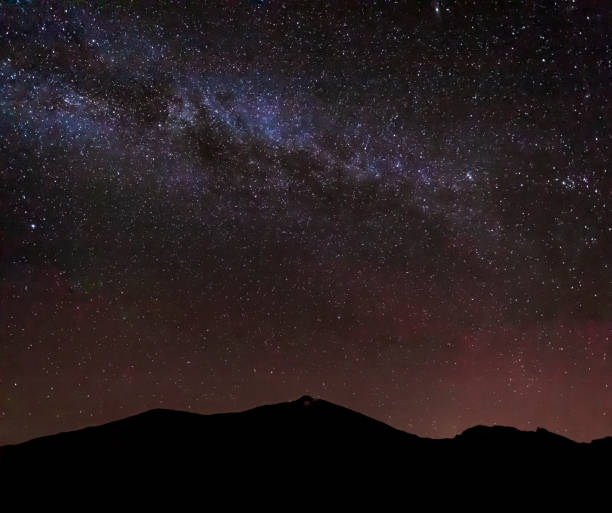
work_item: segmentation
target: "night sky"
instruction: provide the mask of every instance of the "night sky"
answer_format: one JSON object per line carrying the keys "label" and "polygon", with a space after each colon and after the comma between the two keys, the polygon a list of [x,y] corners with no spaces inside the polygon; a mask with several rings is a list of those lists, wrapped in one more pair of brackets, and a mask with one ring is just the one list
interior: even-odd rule
{"label": "night sky", "polygon": [[309,394],[350,407],[409,432],[432,437],[452,436],[474,424],[504,424],[530,430],[540,426],[581,441],[612,434],[612,217],[610,213],[612,136],[612,5],[604,1],[216,1],[14,1],[0,3],[0,444],[109,421],[159,406],[208,413],[239,410]]}

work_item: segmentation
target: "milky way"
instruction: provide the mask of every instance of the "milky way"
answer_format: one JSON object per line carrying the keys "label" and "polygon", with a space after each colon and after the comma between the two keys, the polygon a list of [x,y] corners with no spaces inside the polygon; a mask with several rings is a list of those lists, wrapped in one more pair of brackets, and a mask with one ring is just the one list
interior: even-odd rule
{"label": "milky way", "polygon": [[421,436],[451,436],[474,424],[507,424],[530,430],[542,426],[581,441],[612,434],[611,156],[612,11],[605,1],[276,2],[45,1],[0,2],[0,444],[100,423],[159,406],[210,413],[293,399],[306,393],[339,403]]}

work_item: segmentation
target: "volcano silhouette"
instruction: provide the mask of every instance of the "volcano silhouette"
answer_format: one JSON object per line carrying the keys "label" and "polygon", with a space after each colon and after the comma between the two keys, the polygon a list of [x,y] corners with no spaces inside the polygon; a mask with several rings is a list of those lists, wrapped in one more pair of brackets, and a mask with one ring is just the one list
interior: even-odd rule
{"label": "volcano silhouette", "polygon": [[315,480],[329,482],[400,482],[418,491],[437,489],[446,482],[466,487],[474,483],[508,483],[532,486],[535,481],[541,491],[566,481],[584,478],[586,469],[606,468],[612,454],[612,437],[585,443],[578,443],[540,428],[536,431],[526,432],[513,428],[476,426],[451,439],[427,439],[401,431],[359,413],[323,400],[305,396],[295,401],[258,407],[244,412],[203,415],[179,411],[157,409],[103,425],[36,439],[20,444],[0,448],[0,471],[5,475],[33,475],[61,476],[68,480],[85,475],[95,479],[105,476],[144,480],[153,475],[158,480],[186,477],[208,483],[222,482],[311,483]]}

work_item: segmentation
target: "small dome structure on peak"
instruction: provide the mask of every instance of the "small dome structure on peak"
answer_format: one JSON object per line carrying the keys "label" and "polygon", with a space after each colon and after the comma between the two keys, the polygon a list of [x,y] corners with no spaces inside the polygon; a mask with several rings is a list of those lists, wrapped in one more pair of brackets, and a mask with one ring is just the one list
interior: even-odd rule
{"label": "small dome structure on peak", "polygon": [[303,395],[297,402],[300,403],[302,406],[307,407],[309,406],[316,400],[311,397],[312,396],[307,395]]}

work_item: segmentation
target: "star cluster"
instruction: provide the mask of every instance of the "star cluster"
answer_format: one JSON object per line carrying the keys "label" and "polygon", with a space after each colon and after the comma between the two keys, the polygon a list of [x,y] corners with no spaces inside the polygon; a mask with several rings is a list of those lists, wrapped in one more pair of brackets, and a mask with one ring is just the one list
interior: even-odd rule
{"label": "star cluster", "polygon": [[582,441],[612,433],[610,157],[611,153],[612,9],[597,1],[393,1],[45,2],[0,2],[0,444],[110,420],[157,406],[213,413],[291,399],[307,393],[337,402],[419,435],[450,436],[474,424],[505,424],[533,430],[538,425]]}

